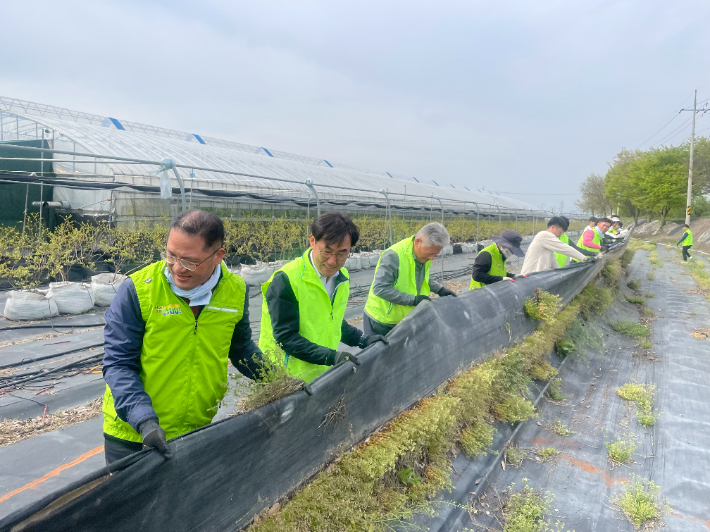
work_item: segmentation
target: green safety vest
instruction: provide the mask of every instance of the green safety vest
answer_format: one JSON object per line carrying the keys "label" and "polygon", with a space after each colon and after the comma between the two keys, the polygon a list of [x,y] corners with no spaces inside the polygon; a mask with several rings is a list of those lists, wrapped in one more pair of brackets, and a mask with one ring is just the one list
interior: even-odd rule
{"label": "green safety vest", "polygon": [[[393,287],[401,292],[416,296],[421,294],[429,296],[430,292],[429,279],[430,260],[425,265],[425,273],[420,293],[417,292],[416,279],[416,265],[413,251],[414,235],[393,245],[387,249],[397,253],[399,260],[399,271]],[[374,277],[365,307],[365,312],[375,320],[381,323],[393,325],[399,323],[413,310],[414,306],[394,304],[375,295],[373,291],[374,283]],[[384,252],[378,261],[375,272],[376,277]]]}
{"label": "green safety vest", "polygon": [[[161,261],[146,267],[131,275],[136,291],[145,328],[141,350],[139,376],[168,439],[210,424],[227,389],[227,373],[228,355],[235,326],[243,318],[246,284],[242,278],[228,271],[225,265],[221,263],[222,277],[214,289],[210,302],[202,310],[197,320],[184,299],[174,294],[164,274],[165,262]],[[103,429],[106,434],[128,441],[142,442],[141,435],[117,415],[111,391],[107,385],[103,403],[104,422]]]}
{"label": "green safety vest", "polygon": [[[555,257],[557,261],[559,267],[563,267],[566,265],[568,257],[567,256],[560,253],[555,252]],[[566,244],[569,244],[569,239],[568,235],[563,233],[558,239]]]}
{"label": "green safety vest", "polygon": [[[583,245],[584,236],[585,230],[580,237],[577,243],[578,247],[589,251],[599,253],[600,249],[589,248],[589,247]],[[601,237],[599,233],[596,228],[592,230],[594,234],[593,238],[593,242],[598,245],[601,245]]]}
{"label": "green safety vest", "polygon": [[693,237],[692,232],[688,228],[685,232],[689,233],[688,234],[682,243],[682,246],[692,246],[693,244]]}
{"label": "green safety vest", "polygon": [[[481,250],[481,253],[487,252],[491,255],[492,261],[491,267],[488,274],[504,277],[507,276],[506,264],[504,259],[496,244],[493,243]],[[470,291],[487,285],[483,283],[475,281],[472,278],[470,285]]]}
{"label": "green safety vest", "polygon": [[[331,300],[318,274],[311,263],[310,248],[300,257],[288,263],[275,273],[271,277],[261,288],[264,299],[262,306],[259,346],[265,356],[269,356],[275,363],[284,363],[289,374],[304,381],[309,382],[327,370],[330,366],[313,364],[285,354],[284,360],[276,360],[276,341],[273,335],[273,329],[266,299],[266,294],[275,274],[281,272],[286,274],[298,303],[299,313],[299,334],[315,344],[336,350],[341,340],[341,328],[349,296],[349,279],[337,285]],[[348,278],[348,271],[341,267],[340,272]]]}

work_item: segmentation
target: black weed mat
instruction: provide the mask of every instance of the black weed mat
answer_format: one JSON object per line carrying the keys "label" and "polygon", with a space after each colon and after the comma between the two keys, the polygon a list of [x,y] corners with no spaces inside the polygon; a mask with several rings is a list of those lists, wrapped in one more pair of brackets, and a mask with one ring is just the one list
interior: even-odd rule
{"label": "black weed mat", "polygon": [[[608,312],[587,324],[587,347],[568,357],[560,372],[566,399],[556,404],[544,398],[539,405],[539,418],[524,423],[513,441],[528,457],[519,468],[497,462],[488,476],[469,489],[469,494],[453,493],[450,499],[458,503],[444,503],[434,521],[417,523],[430,530],[502,530],[504,520],[499,508],[511,483],[518,491],[526,481],[531,488],[556,497],[546,518],[552,524],[561,520],[565,530],[586,531],[633,531],[634,527],[612,503],[627,481],[635,475],[661,485],[660,495],[670,503],[671,512],[664,516],[665,529],[675,531],[707,531],[710,527],[710,342],[692,336],[693,331],[710,327],[710,302],[693,291],[695,283],[678,263],[676,254],[659,247],[658,253],[663,265],[655,269],[655,280],[647,280],[650,267],[647,251],[637,251],[626,280],[639,279],[641,289],[633,294],[627,287]],[[633,405],[617,396],[617,388],[631,382],[656,385],[655,408],[660,415],[655,425],[647,429],[639,424]],[[639,306],[625,301],[624,295],[634,297],[645,293],[654,294],[646,302],[655,315],[650,321],[652,348],[641,349],[639,340],[615,332],[610,325],[625,320],[640,321]],[[630,464],[613,466],[607,456],[606,444],[621,438],[634,438],[638,444]],[[548,462],[537,461],[535,452],[545,447],[554,447],[559,453]],[[561,437],[553,426],[569,428],[572,434]],[[602,336],[604,347],[593,345]]]}

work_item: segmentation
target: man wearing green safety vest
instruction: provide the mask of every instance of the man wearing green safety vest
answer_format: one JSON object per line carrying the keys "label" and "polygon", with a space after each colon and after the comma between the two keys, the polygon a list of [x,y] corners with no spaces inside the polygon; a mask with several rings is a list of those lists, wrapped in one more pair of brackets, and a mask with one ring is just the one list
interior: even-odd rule
{"label": "man wearing green safety vest", "polygon": [[611,220],[607,218],[599,218],[594,229],[586,228],[577,243],[577,247],[591,252],[596,254],[601,252],[606,248],[606,244],[604,244],[604,235],[612,224]]}
{"label": "man wearing green safety vest", "polygon": [[320,216],[313,222],[310,240],[310,248],[300,257],[290,262],[274,273],[270,279],[262,285],[263,298],[259,347],[274,363],[285,365],[289,374],[308,383],[331,367],[350,359],[354,364],[361,364],[355,355],[339,349],[339,343],[364,348],[378,341],[388,341],[379,335],[365,335],[359,330],[345,321],[344,316],[349,296],[349,275],[344,266],[351,249],[359,240],[359,230],[349,218],[339,213],[328,213]]}
{"label": "man wearing green safety vest", "polygon": [[171,225],[163,260],[135,272],[121,284],[105,316],[103,374],[107,385],[103,401],[105,454],[107,464],[146,448],[155,448],[167,459],[172,452],[166,440],[210,424],[227,389],[228,359],[241,372],[252,379],[256,377],[261,364],[261,353],[252,340],[248,309],[248,288],[243,279],[228,271],[223,262],[224,225],[219,217],[205,212],[193,210],[180,214]]}
{"label": "man wearing green safety vest", "polygon": [[512,256],[524,257],[524,253],[520,247],[522,241],[522,237],[518,232],[511,230],[505,230],[501,236],[495,235],[491,236],[492,243],[481,250],[476,257],[473,267],[472,278],[470,285],[471,290],[505,280],[514,282],[514,277],[520,277],[522,276],[506,272],[506,261]]}
{"label": "man wearing green safety vest", "polygon": [[391,330],[410,312],[423,301],[429,300],[430,291],[442,296],[456,296],[454,292],[430,278],[429,273],[431,262],[444,247],[449,245],[450,237],[445,227],[441,224],[433,222],[424,226],[413,236],[396,243],[381,254],[375,270],[375,274],[364,310],[363,325],[366,333],[385,335]]}
{"label": "man wearing green safety vest", "polygon": [[676,245],[682,245],[682,254],[684,262],[688,260],[693,260],[693,257],[689,255],[689,250],[693,243],[693,237],[692,233],[688,224],[684,224],[683,228],[684,232],[681,238]]}
{"label": "man wearing green safety vest", "polygon": [[[565,232],[560,235],[559,240],[580,252],[586,256],[594,256],[594,253],[590,252],[589,250],[580,248],[572,242],[569,241],[569,236],[565,233],[569,228],[569,219],[564,216],[559,216],[560,220],[564,223],[563,229]],[[555,252],[555,258],[559,267],[563,267],[568,264],[569,257],[561,253]]]}

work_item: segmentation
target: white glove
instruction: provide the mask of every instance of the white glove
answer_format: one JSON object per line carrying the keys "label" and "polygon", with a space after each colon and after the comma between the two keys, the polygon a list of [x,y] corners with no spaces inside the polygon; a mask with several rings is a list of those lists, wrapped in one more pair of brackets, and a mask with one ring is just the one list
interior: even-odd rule
{"label": "white glove", "polygon": [[519,274],[515,274],[515,276],[513,276],[517,279],[518,278],[527,278],[527,275]]}
{"label": "white glove", "polygon": [[504,280],[505,282],[505,280],[509,281],[514,282],[514,279],[509,277],[503,277],[502,280]]}

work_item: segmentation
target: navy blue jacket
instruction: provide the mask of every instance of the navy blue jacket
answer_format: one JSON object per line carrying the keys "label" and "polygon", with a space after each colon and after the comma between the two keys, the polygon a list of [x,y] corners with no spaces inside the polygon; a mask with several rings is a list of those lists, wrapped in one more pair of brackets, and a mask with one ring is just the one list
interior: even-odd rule
{"label": "navy blue jacket", "polygon": [[[140,366],[140,355],[145,327],[135,286],[131,278],[127,278],[120,286],[105,316],[103,375],[113,395],[115,409],[120,419],[127,422],[136,430],[141,422],[149,418],[157,418],[151,399],[145,390],[139,376]],[[233,366],[250,379],[258,378],[261,367],[262,353],[253,341],[249,318],[249,289],[247,285],[245,297],[243,317],[235,326],[230,347],[229,358]]]}

